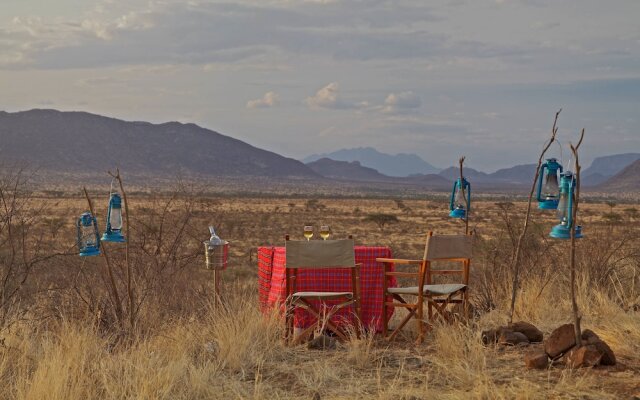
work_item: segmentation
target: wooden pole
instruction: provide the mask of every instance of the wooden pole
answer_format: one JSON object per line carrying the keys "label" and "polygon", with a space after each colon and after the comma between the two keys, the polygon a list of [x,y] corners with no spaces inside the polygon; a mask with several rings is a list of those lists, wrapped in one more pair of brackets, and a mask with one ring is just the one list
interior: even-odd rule
{"label": "wooden pole", "polygon": [[[113,297],[114,306],[115,308],[116,318],[122,329],[123,326],[123,312],[122,305],[117,288],[111,265],[106,246],[101,246],[102,248],[101,253],[105,260],[106,265],[109,278],[110,289]],[[95,218],[95,214],[92,202],[88,193],[85,187],[82,187],[91,213]]]}
{"label": "wooden pole", "polygon": [[576,245],[575,240],[576,227],[578,226],[577,221],[577,214],[579,202],[580,188],[580,171],[581,167],[579,163],[578,150],[584,138],[584,129],[582,129],[579,141],[575,147],[572,145],[570,146],[575,160],[575,170],[576,187],[572,211],[572,224],[570,227],[570,283],[571,287],[570,289],[572,304],[572,311],[574,322],[574,329],[576,345],[578,347],[582,346],[581,335],[581,318],[578,307],[576,298],[575,279],[576,281],[575,249]]}
{"label": "wooden pole", "polygon": [[508,324],[512,325],[519,280],[520,260],[522,243],[527,232],[530,219],[533,195],[535,191],[539,176],[540,169],[544,156],[551,145],[555,140],[558,128],[557,127],[557,121],[562,108],[556,114],[552,128],[550,140],[545,145],[540,155],[534,176],[533,183],[529,194],[526,214],[523,228],[518,238],[511,261],[511,269],[514,275],[513,277],[512,292],[510,310]]}
{"label": "wooden pole", "polygon": [[460,180],[460,186],[461,192],[465,202],[465,207],[466,207],[464,220],[465,224],[465,234],[468,235],[469,233],[469,221],[470,211],[469,202],[466,195],[463,183],[464,182],[463,169],[463,165],[466,157],[462,156],[459,160]]}
{"label": "wooden pole", "polygon": [[129,252],[129,243],[131,239],[128,204],[126,192],[124,189],[122,179],[118,168],[116,168],[116,174],[109,173],[112,177],[118,181],[124,204],[125,212],[125,238],[126,236],[125,245],[125,258],[126,270],[127,292],[129,311],[129,322],[131,330],[133,330],[135,326],[136,316],[134,304],[134,296],[132,284],[132,276]]}

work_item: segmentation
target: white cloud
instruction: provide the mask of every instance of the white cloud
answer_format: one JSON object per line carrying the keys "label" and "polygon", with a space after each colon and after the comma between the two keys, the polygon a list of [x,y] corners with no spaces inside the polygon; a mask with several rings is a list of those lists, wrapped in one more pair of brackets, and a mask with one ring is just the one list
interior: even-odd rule
{"label": "white cloud", "polygon": [[306,99],[306,104],[311,108],[344,109],[353,108],[353,105],[348,104],[341,100],[339,96],[339,84],[336,82],[332,82],[317,91],[315,95],[311,96]]}
{"label": "white cloud", "polygon": [[403,110],[408,110],[415,109],[419,108],[422,104],[422,99],[416,94],[411,91],[405,91],[398,93],[390,93],[386,98],[384,103],[383,112],[389,113],[398,111]]}
{"label": "white cloud", "polygon": [[263,97],[259,99],[249,100],[246,105],[246,107],[251,109],[258,108],[267,108],[276,106],[279,102],[279,95],[272,91],[268,91],[270,92],[265,93]]}

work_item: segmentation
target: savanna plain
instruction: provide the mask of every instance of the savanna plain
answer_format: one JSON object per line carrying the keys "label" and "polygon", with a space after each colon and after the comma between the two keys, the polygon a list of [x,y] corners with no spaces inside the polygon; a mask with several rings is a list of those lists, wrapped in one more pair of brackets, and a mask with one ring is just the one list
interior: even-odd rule
{"label": "savanna plain", "polygon": [[[577,289],[583,329],[592,329],[611,346],[619,362],[616,366],[574,370],[555,365],[543,370],[527,370],[523,361],[524,348],[482,344],[480,331],[507,323],[512,285],[511,257],[523,222],[527,202],[497,196],[474,202],[470,224],[475,239],[470,281],[472,316],[466,323],[433,323],[423,343],[416,346],[413,323],[392,343],[372,334],[354,337],[331,350],[313,350],[304,345],[288,346],[283,342],[284,325],[278,314],[262,315],[258,303],[256,248],[262,245],[283,245],[285,233],[302,240],[302,225],[331,225],[334,239],[353,235],[357,244],[390,246],[394,257],[421,258],[424,249],[425,233],[463,233],[465,225],[448,217],[446,194],[418,198],[330,197],[234,195],[205,195],[183,188],[158,194],[128,192],[129,244],[104,243],[108,257],[78,257],[75,239],[75,219],[89,207],[82,192],[32,192],[17,175],[3,180],[0,215],[0,398],[7,399],[421,399],[537,399],[544,398],[617,399],[640,397],[640,215],[637,202],[598,202],[584,197],[578,215],[586,236],[577,243]],[[548,238],[548,232],[557,222],[553,215],[534,208],[531,225],[525,238],[521,266],[521,289],[516,303],[514,320],[531,321],[547,335],[557,326],[572,321],[569,288],[569,243]],[[221,301],[214,300],[212,272],[204,269],[203,240],[208,239],[208,225],[214,225],[219,235],[231,242],[229,268],[222,273]],[[104,191],[88,191],[99,220],[104,221],[108,196]],[[400,309],[391,321],[392,326],[401,319]],[[374,214],[391,215],[386,223]]]}

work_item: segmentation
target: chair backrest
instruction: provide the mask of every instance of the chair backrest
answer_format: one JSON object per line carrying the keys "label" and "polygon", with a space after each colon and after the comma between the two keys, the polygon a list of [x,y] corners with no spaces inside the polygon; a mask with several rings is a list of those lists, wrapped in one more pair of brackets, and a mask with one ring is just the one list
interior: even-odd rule
{"label": "chair backrest", "polygon": [[434,235],[430,232],[428,236],[423,259],[428,261],[452,259],[472,259],[472,235]]}
{"label": "chair backrest", "polygon": [[289,240],[285,241],[286,251],[286,268],[312,268],[316,269],[323,268],[350,267],[355,267],[355,262],[354,241],[350,239],[334,240],[295,241]]}

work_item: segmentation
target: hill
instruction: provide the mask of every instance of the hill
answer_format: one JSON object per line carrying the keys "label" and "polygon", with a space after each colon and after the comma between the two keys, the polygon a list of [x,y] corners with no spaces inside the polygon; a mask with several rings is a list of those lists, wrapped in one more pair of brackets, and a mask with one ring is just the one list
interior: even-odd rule
{"label": "hill", "polygon": [[[465,178],[475,182],[487,182],[491,180],[489,174],[476,170],[472,168],[464,167],[464,174]],[[443,170],[437,175],[449,180],[454,181],[460,177],[460,171],[458,167],[450,167]]]}
{"label": "hill", "polygon": [[381,174],[375,169],[362,166],[359,161],[354,161],[350,162],[333,160],[328,158],[322,158],[320,159],[306,164],[308,167],[318,174],[328,178],[353,181],[389,181],[394,179],[382,174]]}
{"label": "hill", "polygon": [[173,176],[238,176],[320,178],[317,174],[299,161],[257,148],[234,138],[191,124],[172,122],[157,124],[145,122],[129,122],[83,112],[65,112],[37,109],[28,111],[12,113],[0,112],[0,157],[6,162],[26,162],[40,170],[81,174],[102,173],[117,166],[132,175]]}
{"label": "hill", "polygon": [[603,183],[608,179],[621,171],[635,161],[640,159],[640,153],[625,153],[623,154],[619,154],[600,157],[595,158],[590,166],[583,171],[583,183],[587,186],[597,185]]}
{"label": "hill", "polygon": [[599,189],[604,191],[621,192],[626,191],[635,192],[640,191],[640,159],[639,159],[629,165],[621,171],[606,181],[602,184],[598,186]]}
{"label": "hill", "polygon": [[307,163],[315,161],[323,158],[327,158],[338,161],[358,161],[363,166],[373,168],[382,174],[395,177],[406,177],[415,174],[423,174],[436,173],[440,170],[414,154],[408,154],[402,153],[394,155],[382,153],[371,147],[362,148],[344,149],[325,154],[315,154],[305,158],[303,162]]}
{"label": "hill", "polygon": [[489,178],[496,181],[500,181],[506,184],[515,184],[519,185],[524,184],[532,184],[533,178],[535,174],[536,164],[526,164],[524,165],[519,165],[509,168],[499,169],[493,173],[489,174]]}

